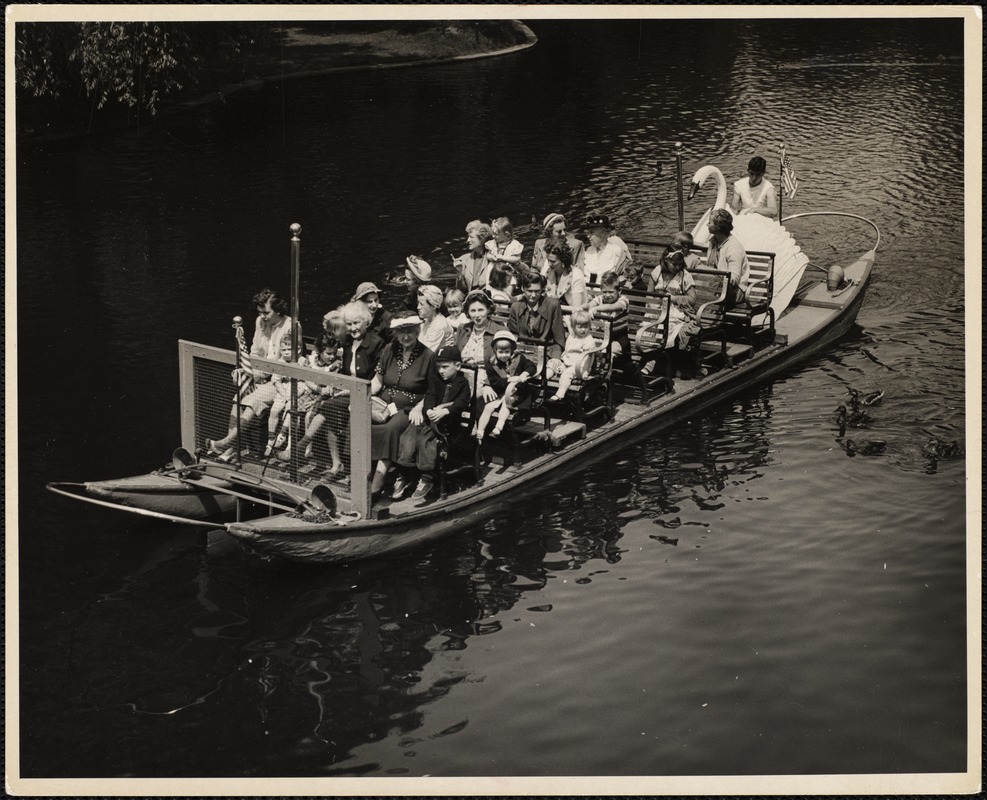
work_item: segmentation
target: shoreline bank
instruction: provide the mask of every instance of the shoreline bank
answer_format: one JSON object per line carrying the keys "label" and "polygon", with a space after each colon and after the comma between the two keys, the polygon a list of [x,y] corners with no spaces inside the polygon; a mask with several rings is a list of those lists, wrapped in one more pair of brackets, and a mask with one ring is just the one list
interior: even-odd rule
{"label": "shoreline bank", "polygon": [[[245,62],[236,63],[232,58],[216,61],[204,70],[199,80],[200,87],[192,97],[168,99],[154,114],[117,105],[100,110],[102,117],[94,126],[91,109],[84,123],[78,109],[55,111],[58,99],[18,97],[17,139],[26,146],[140,127],[181,112],[197,110],[246,90],[257,91],[272,83],[330,75],[444,64],[510,55],[533,47],[539,39],[528,26],[517,20],[504,20],[500,38],[514,39],[516,43],[472,52],[458,52],[468,45],[464,31],[454,30],[452,22],[443,31],[437,28],[408,33],[395,29],[376,32],[320,31],[299,25],[282,28],[277,58],[252,53]],[[481,33],[477,29],[474,44],[481,44]],[[434,55],[444,50],[453,52]]]}

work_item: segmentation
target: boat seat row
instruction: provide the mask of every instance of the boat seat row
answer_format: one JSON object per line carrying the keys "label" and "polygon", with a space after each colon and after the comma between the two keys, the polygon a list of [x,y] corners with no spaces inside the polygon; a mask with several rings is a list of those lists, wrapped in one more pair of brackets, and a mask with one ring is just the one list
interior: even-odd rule
{"label": "boat seat row", "polygon": [[[727,342],[741,342],[749,345],[751,353],[761,344],[771,344],[775,338],[775,314],[771,306],[774,293],[774,279],[775,253],[747,250],[747,256],[750,267],[750,274],[747,292],[747,303],[736,307],[725,313],[722,323],[724,336]],[[647,275],[658,266],[667,243],[649,239],[626,240],[634,264]],[[694,277],[702,270],[709,270],[706,258],[707,247],[695,246],[690,251],[700,258],[700,270],[689,270]]]}

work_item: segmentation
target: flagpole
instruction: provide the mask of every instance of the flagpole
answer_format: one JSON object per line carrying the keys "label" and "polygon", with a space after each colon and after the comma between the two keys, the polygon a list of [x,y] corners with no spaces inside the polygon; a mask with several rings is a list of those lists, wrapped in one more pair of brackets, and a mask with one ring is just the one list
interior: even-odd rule
{"label": "flagpole", "polygon": [[778,211],[778,220],[781,222],[783,215],[784,179],[784,169],[785,147],[783,143],[781,146],[781,152],[779,172],[779,182],[777,191]]}
{"label": "flagpole", "polygon": [[682,176],[682,156],[681,152],[682,142],[675,142],[676,170],[677,203],[678,219],[678,230],[684,230],[684,206]]}

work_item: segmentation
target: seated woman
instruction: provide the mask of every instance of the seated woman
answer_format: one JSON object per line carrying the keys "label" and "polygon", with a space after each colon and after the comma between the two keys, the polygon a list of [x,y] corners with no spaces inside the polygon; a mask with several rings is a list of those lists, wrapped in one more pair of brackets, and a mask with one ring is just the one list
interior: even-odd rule
{"label": "seated woman", "polygon": [[585,225],[590,239],[590,245],[586,250],[583,267],[583,271],[587,282],[594,284],[599,284],[602,274],[609,271],[617,273],[623,283],[631,262],[630,253],[625,243],[618,237],[612,235],[612,227],[608,216],[599,212],[593,211],[588,214]]}
{"label": "seated woman", "polygon": [[408,289],[404,304],[404,308],[415,311],[417,307],[418,297],[418,291],[420,287],[429,283],[432,275],[432,268],[424,259],[411,255],[406,258],[406,264],[404,282]]}
{"label": "seated woman", "polygon": [[484,400],[492,400],[496,396],[486,380],[485,366],[493,354],[492,341],[495,331],[490,322],[490,315],[495,307],[494,301],[484,292],[476,290],[467,295],[464,305],[469,321],[459,328],[455,343],[461,354],[463,364],[477,370],[477,379],[476,383],[478,396]]}
{"label": "seated woman", "polygon": [[495,302],[504,305],[510,305],[514,299],[511,289],[511,283],[513,272],[504,265],[500,264],[495,264],[490,271],[488,281],[485,290]]}
{"label": "seated woman", "polygon": [[578,307],[586,303],[586,279],[581,269],[573,265],[572,252],[566,242],[550,242],[545,249],[545,261],[541,272],[546,278],[545,290],[547,296],[558,300],[564,307]]}
{"label": "seated woman", "polygon": [[746,177],[737,181],[733,185],[734,191],[731,206],[734,213],[745,214],[755,213],[772,218],[776,218],[778,214],[776,193],[773,185],[764,177],[767,166],[766,162],[762,157],[756,156],[749,161]]}
{"label": "seated woman", "polygon": [[511,413],[517,409],[531,407],[531,394],[526,382],[536,374],[536,366],[517,349],[517,337],[509,331],[497,331],[493,338],[493,347],[494,353],[488,361],[486,367],[489,385],[493,395],[485,404],[473,433],[476,439],[482,442],[487,428],[494,414],[497,413],[497,422],[490,435],[495,438],[500,435]]}
{"label": "seated woman", "polygon": [[443,303],[443,294],[438,287],[430,285],[420,287],[418,295],[417,312],[422,321],[421,328],[419,334],[419,340],[434,353],[442,346],[452,345],[455,340],[455,333],[447,318],[439,310]]}
{"label": "seated woman", "polygon": [[[281,342],[286,337],[290,340],[292,325],[291,317],[287,315],[288,308],[287,303],[280,295],[268,288],[254,295],[253,302],[258,314],[255,324],[255,330],[249,355],[272,360],[280,360]],[[271,375],[255,368],[253,372],[254,390],[240,399],[240,430],[243,434],[256,425],[259,418],[269,411],[276,395],[275,386],[270,382]],[[235,401],[231,411],[227,435],[216,441],[207,438],[206,443],[210,453],[228,459],[234,454],[229,450],[237,437],[237,406]],[[301,327],[296,325],[298,345],[301,345]]]}
{"label": "seated woman", "polygon": [[726,302],[726,308],[731,309],[746,302],[746,295],[750,274],[750,266],[745,249],[736,237],[732,235],[733,225],[733,216],[725,209],[713,209],[708,221],[709,238],[707,254],[707,264],[709,268],[730,273]]}
{"label": "seated woman", "polygon": [[385,421],[373,424],[371,434],[371,456],[377,463],[371,486],[372,497],[378,497],[383,490],[387,475],[398,456],[401,435],[409,424],[421,424],[424,420],[424,400],[427,392],[432,396],[441,396],[442,387],[433,352],[423,345],[418,339],[422,320],[415,312],[399,311],[392,318],[391,327],[394,332],[394,341],[383,349],[372,381],[371,392],[387,403],[390,414]]}
{"label": "seated woman", "polygon": [[583,269],[584,253],[583,243],[576,237],[567,233],[565,217],[559,213],[551,213],[544,218],[543,225],[543,235],[535,241],[532,260],[532,268],[544,272],[544,265],[547,245],[551,242],[563,242],[567,243],[572,253],[572,262],[573,266]]}
{"label": "seated woman", "polygon": [[[338,372],[368,381],[374,376],[381,352],[385,346],[383,340],[367,328],[371,319],[370,311],[364,302],[352,301],[342,307],[342,320],[347,331],[343,339]],[[348,453],[340,453],[340,439],[349,444],[347,438],[350,399],[348,393],[335,392],[328,387],[322,387],[320,399],[315,402],[304,436],[298,441],[298,446],[305,457],[311,457],[313,443],[328,420],[329,426],[326,437],[331,463],[328,475],[335,477],[341,474],[348,459]],[[278,457],[287,460],[290,456],[290,450],[279,452]]]}
{"label": "seated woman", "polygon": [[[391,313],[383,307],[380,301],[380,290],[373,282],[363,282],[358,287],[351,300],[363,302],[368,308],[371,314],[370,322],[367,329],[373,332],[385,342],[390,341],[391,333],[389,326]],[[412,272],[408,268],[405,272]]]}
{"label": "seated woman", "polygon": [[483,289],[486,285],[492,262],[487,259],[487,242],[493,238],[493,233],[490,227],[479,220],[473,220],[466,227],[468,252],[452,261],[457,274],[456,281],[456,287],[466,295],[475,289]]}

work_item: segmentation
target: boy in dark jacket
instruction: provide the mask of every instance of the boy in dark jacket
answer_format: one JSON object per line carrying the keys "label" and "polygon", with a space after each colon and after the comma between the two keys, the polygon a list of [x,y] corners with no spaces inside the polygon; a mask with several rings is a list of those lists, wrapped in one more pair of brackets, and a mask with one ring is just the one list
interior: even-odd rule
{"label": "boy in dark jacket", "polygon": [[[471,392],[468,380],[460,371],[462,364],[462,355],[456,346],[443,346],[436,353],[436,365],[442,381],[438,391],[426,394],[423,406],[426,420],[421,426],[409,425],[401,436],[397,464],[407,469],[416,468],[421,475],[413,495],[414,499],[423,499],[432,491],[438,444],[438,439],[433,427],[448,416],[452,425],[456,425],[463,412],[468,410],[471,399]],[[412,478],[405,472],[401,473],[395,482],[392,498],[396,500],[402,499],[412,484]]]}

